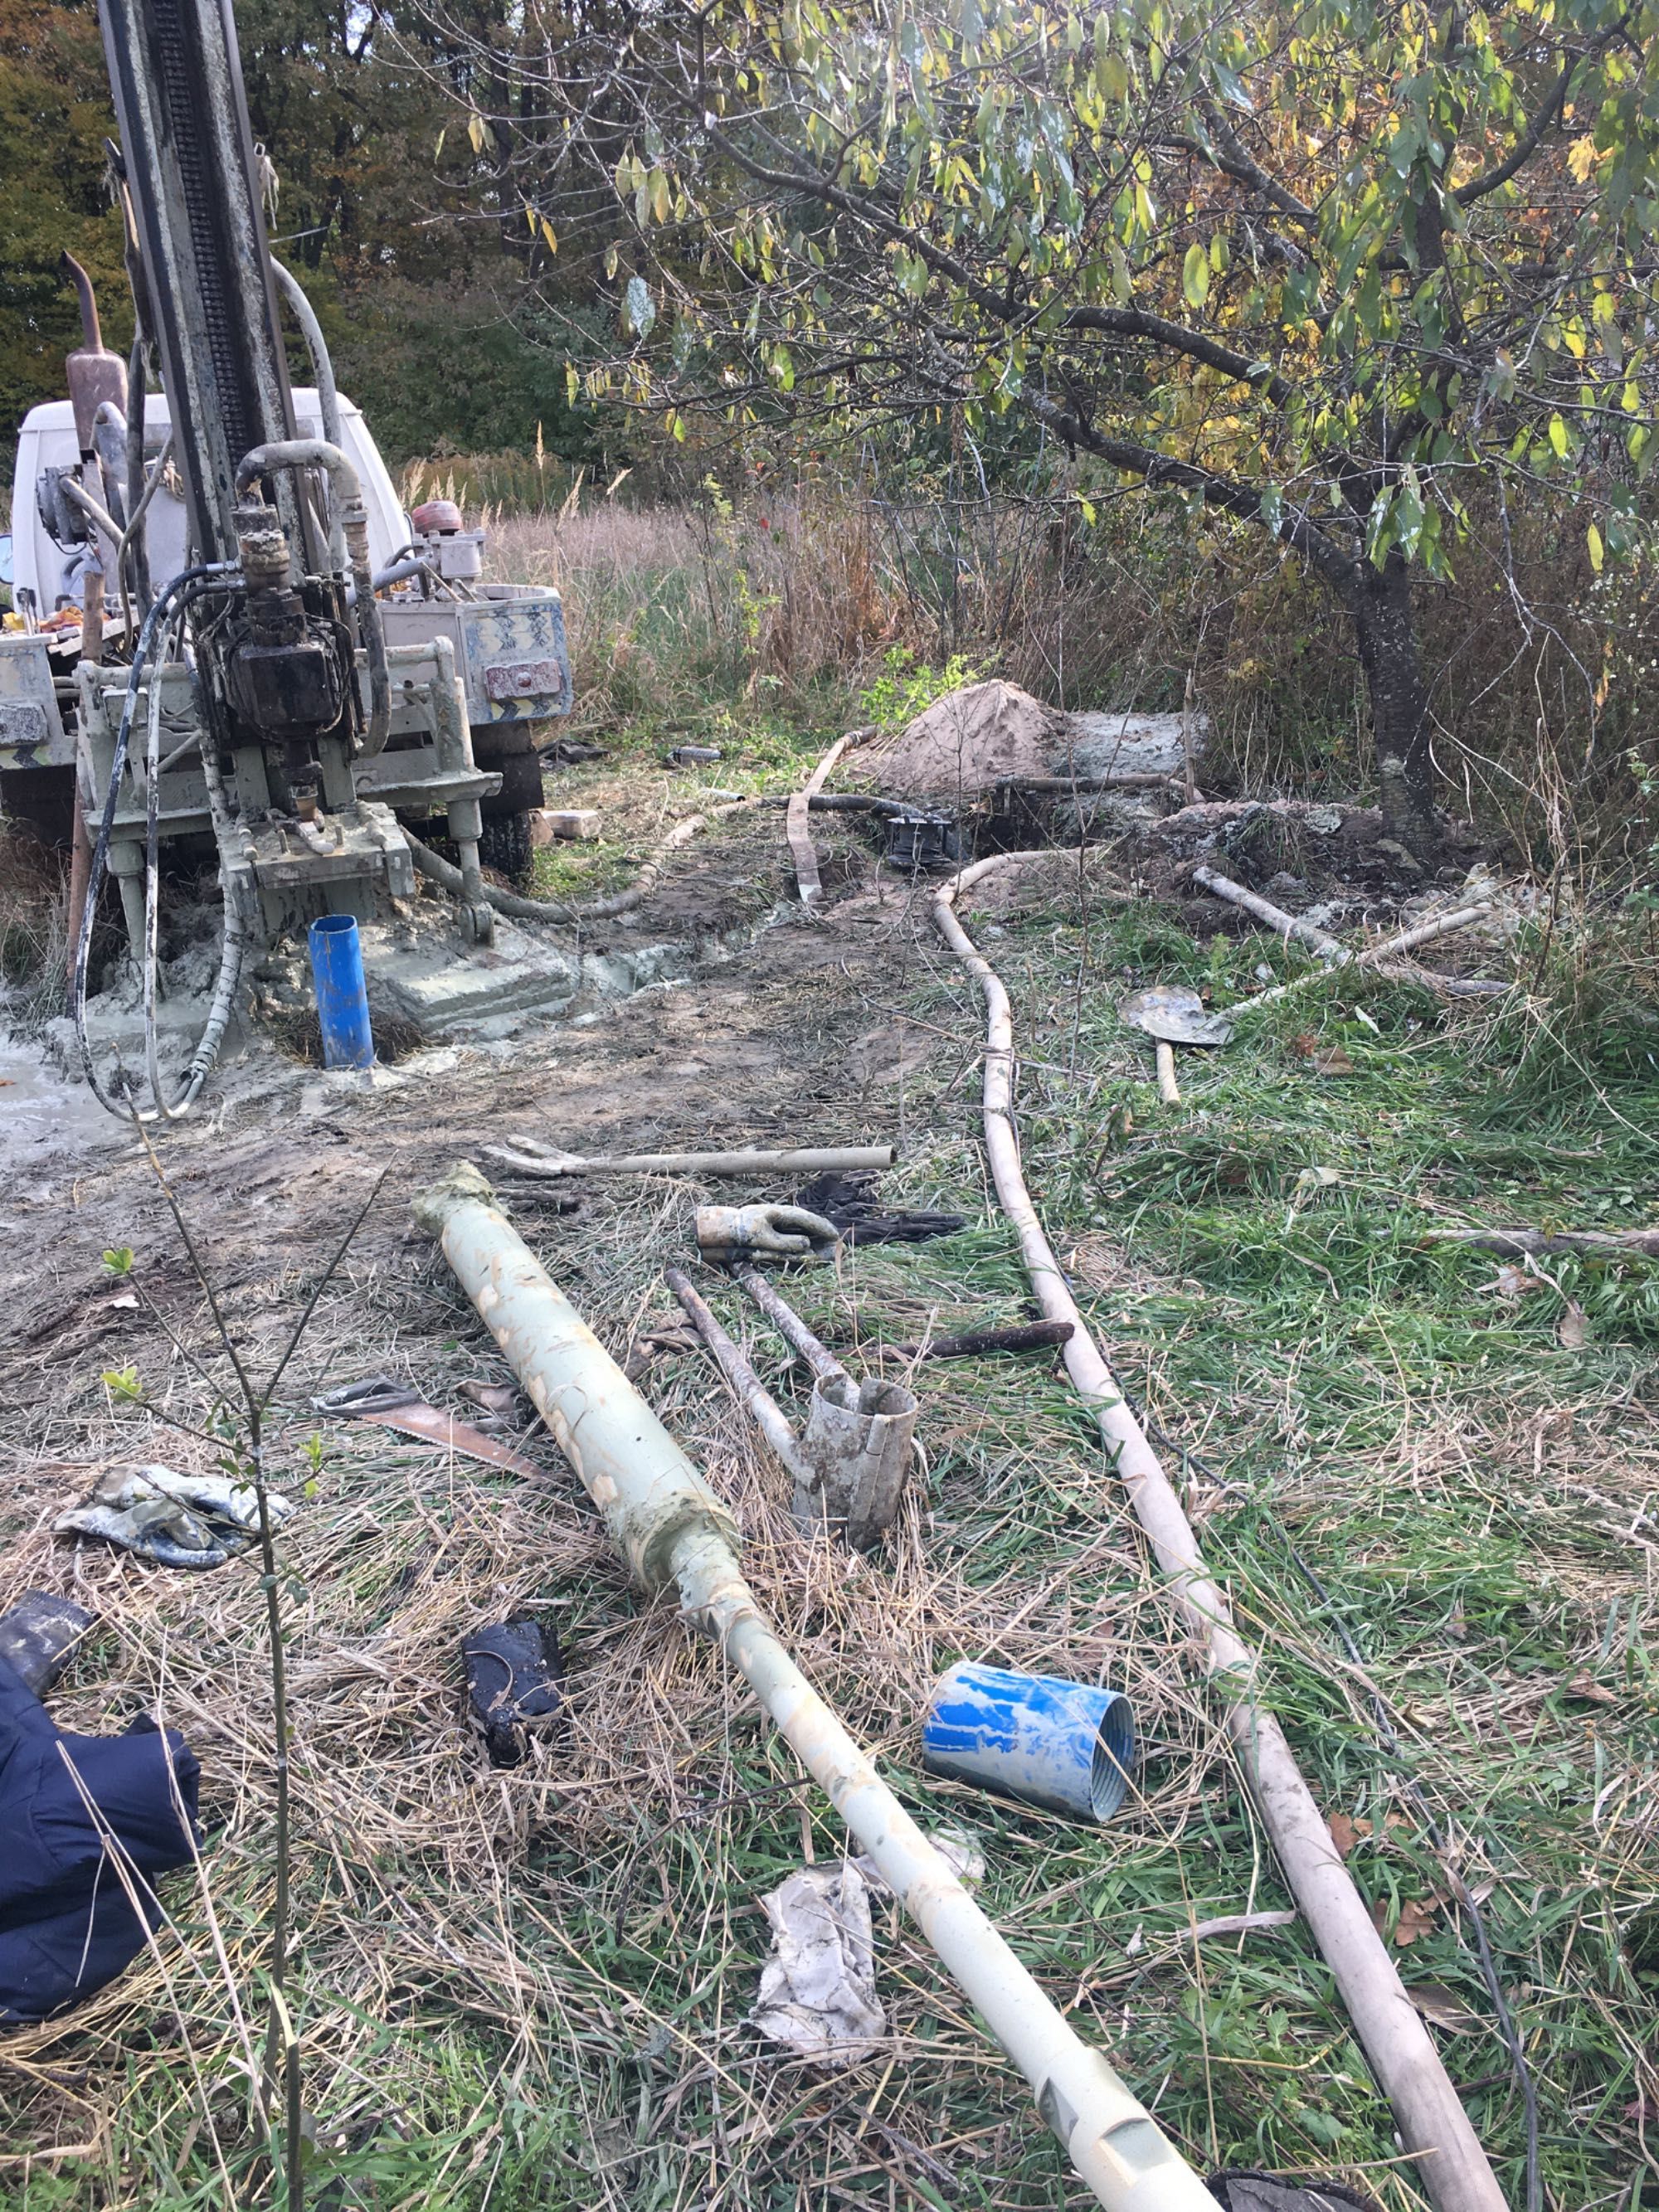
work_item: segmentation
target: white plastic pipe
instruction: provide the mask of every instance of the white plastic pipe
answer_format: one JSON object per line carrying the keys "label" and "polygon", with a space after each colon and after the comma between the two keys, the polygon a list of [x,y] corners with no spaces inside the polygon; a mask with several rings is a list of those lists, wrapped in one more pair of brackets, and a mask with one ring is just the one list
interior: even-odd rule
{"label": "white plastic pipe", "polygon": [[1202,863],[1193,869],[1194,880],[1219,897],[1251,914],[1283,938],[1295,937],[1307,945],[1328,963],[1345,964],[1352,956],[1334,937],[1302,917],[1294,915]]}
{"label": "white plastic pipe", "polygon": [[1000,1206],[1015,1228],[1033,1291],[1045,1317],[1073,1323],[1062,1355],[1074,1385],[1094,1413],[1114,1466],[1189,1629],[1203,1648],[1206,1672],[1224,1701],[1224,1723],[1284,1874],[1337,1986],[1437,2212],[1505,2212],[1504,2200],[1474,2131],[1309,1790],[1276,1717],[1255,1698],[1256,1656],[1235,1632],[1227,1601],[1210,1576],[1180,1500],[1087,1326],[1037,1216],[1023,1176],[1014,1115],[1013,1040],[1010,999],[996,972],[977,951],[952,909],[957,896],[1007,858],[1000,855],[967,869],[935,895],[933,915],[942,937],[980,984],[988,1014],[982,1091],[985,1140]]}
{"label": "white plastic pipe", "polygon": [[1030,2082],[1042,2115],[1106,2212],[1214,2212],[1214,2198],[1098,2051],[1085,2044],[1050,2000],[789,1656],[738,1569],[738,1534],[723,1507],[494,1204],[490,1187],[475,1167],[462,1162],[415,1202],[416,1223],[441,1238],[445,1255],[647,1590],[677,1585],[685,1613],[720,1645],[885,1878],[1006,2053]]}
{"label": "white plastic pipe", "polygon": [[592,1175],[670,1174],[693,1176],[738,1177],[840,1171],[882,1170],[895,1165],[897,1148],[890,1145],[702,1152],[671,1152],[590,1157],[565,1152],[526,1138],[512,1146],[485,1146],[486,1154],[527,1177],[549,1179]]}

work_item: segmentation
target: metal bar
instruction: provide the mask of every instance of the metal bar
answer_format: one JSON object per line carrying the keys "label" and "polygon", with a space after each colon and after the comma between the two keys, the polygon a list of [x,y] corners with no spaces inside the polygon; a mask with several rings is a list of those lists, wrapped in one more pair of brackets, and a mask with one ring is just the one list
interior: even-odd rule
{"label": "metal bar", "polygon": [[798,1482],[808,1480],[809,1473],[788,1419],[762,1383],[750,1362],[681,1270],[671,1267],[665,1271],[665,1280],[721,1368],[729,1384],[753,1418],[775,1455]]}
{"label": "metal bar", "polygon": [[520,1139],[513,1146],[487,1146],[488,1155],[526,1176],[545,1178],[615,1174],[670,1174],[693,1176],[737,1177],[779,1174],[882,1170],[896,1162],[896,1148],[891,1146],[801,1148],[794,1150],[718,1152],[669,1152],[623,1156],[579,1156],[542,1146],[535,1139]]}
{"label": "metal bar", "polygon": [[847,1371],[755,1267],[740,1265],[730,1270],[734,1279],[820,1379],[845,1378]]}
{"label": "metal bar", "polygon": [[416,1223],[441,1238],[446,1256],[647,1590],[677,1586],[685,1614],[720,1644],[868,1853],[1005,2052],[1032,2086],[1039,2110],[1105,2212],[1214,2212],[1214,2198],[1103,2057],[1076,2033],[792,1659],[739,1573],[736,1528],[706,1485],[493,1203],[490,1188],[475,1168],[461,1163],[415,1202]]}
{"label": "metal bar", "polygon": [[1193,869],[1194,880],[1219,897],[1255,916],[1283,938],[1295,937],[1312,948],[1323,961],[1336,965],[1345,965],[1355,957],[1334,937],[1304,919],[1291,914],[1202,863]]}

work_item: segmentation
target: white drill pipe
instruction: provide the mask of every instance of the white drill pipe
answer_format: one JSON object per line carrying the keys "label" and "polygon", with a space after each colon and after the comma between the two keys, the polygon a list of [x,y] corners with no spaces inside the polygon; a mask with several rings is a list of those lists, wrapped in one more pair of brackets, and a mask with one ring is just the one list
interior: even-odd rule
{"label": "white drill pipe", "polygon": [[638,1579],[650,1592],[676,1585],[686,1613],[721,1645],[919,1926],[960,1988],[1033,2089],[1041,2112],[1105,2212],[1214,2212],[1214,2198],[1098,2051],[1080,2039],[793,1661],[738,1571],[735,1527],[711,1491],[494,1204],[491,1188],[473,1165],[461,1162],[415,1202],[416,1223],[441,1238],[446,1257],[579,1477]]}

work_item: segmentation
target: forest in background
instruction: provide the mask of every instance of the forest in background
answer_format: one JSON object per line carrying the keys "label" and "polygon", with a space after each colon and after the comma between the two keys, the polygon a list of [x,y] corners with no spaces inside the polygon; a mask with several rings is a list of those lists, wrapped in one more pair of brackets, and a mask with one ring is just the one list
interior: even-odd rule
{"label": "forest in background", "polygon": [[[550,297],[580,318],[587,303],[581,258],[570,252],[556,275],[544,242],[530,238],[515,206],[508,221],[476,188],[474,155],[457,107],[480,77],[474,49],[446,51],[416,9],[319,5],[319,0],[244,0],[235,9],[252,123],[275,173],[272,248],[301,276],[324,321],[343,388],[365,409],[386,458],[534,447],[539,427],[546,452],[600,462],[608,449],[589,410],[572,414],[566,394],[569,324],[550,346],[544,327]],[[64,395],[64,356],[80,339],[75,295],[58,271],[58,256],[68,247],[94,275],[108,342],[125,348],[132,326],[118,221],[106,184],[105,139],[114,131],[94,0],[0,0],[0,470],[9,483],[15,426],[31,405]],[[467,19],[472,38],[488,46],[502,11],[481,5]]]}
{"label": "forest in background", "polygon": [[[1053,94],[987,133],[986,102],[1024,95],[975,12],[903,20],[885,57],[860,39],[858,13],[710,16],[705,63],[724,121],[708,139],[696,88],[675,78],[676,20],[599,9],[545,23],[497,6],[329,9],[309,0],[248,0],[236,10],[251,117],[275,174],[272,240],[317,303],[343,386],[366,410],[386,455],[495,512],[546,517],[540,563],[603,615],[576,646],[591,694],[645,712],[714,684],[727,712],[833,718],[891,668],[1000,670],[1066,706],[1193,707],[1212,719],[1221,788],[1375,789],[1377,761],[1364,652],[1296,534],[1315,404],[1328,406],[1329,364],[1291,361],[1311,396],[1290,434],[1226,395],[1226,362],[1272,346],[1301,261],[1334,248],[1295,214],[1295,193],[1181,137],[1155,17],[1121,9],[1104,46],[1054,14]],[[1598,269],[1546,318],[1546,380],[1496,402],[1519,427],[1509,491],[1474,448],[1433,459],[1425,400],[1420,455],[1368,463],[1380,580],[1404,592],[1421,652],[1423,709],[1441,801],[1503,828],[1540,866],[1578,869],[1593,852],[1649,874],[1657,753],[1642,705],[1658,652],[1644,480],[1648,351],[1601,310],[1625,297]],[[92,0],[0,0],[0,419],[57,395],[78,325],[57,259],[65,244],[94,271],[113,343],[131,327],[102,149],[111,119]],[[1413,392],[1437,343],[1431,282],[1396,306],[1399,226],[1436,186],[1436,113],[1462,114],[1481,70],[1445,53],[1411,78],[1403,60],[1438,19],[1407,9],[1335,13],[1311,62],[1282,58],[1268,9],[1245,16],[1272,98],[1247,127],[1310,194],[1334,174],[1302,126],[1327,103],[1387,188],[1358,253],[1334,255],[1354,325],[1346,352]],[[1550,76],[1556,37],[1581,88],[1608,38],[1598,0],[1577,21],[1547,8],[1486,137],[1533,147],[1542,179],[1487,201],[1488,241],[1529,225],[1545,259],[1631,147],[1646,157],[1652,118],[1626,118],[1599,144]],[[899,160],[921,110],[881,89],[907,74],[933,117],[896,185],[902,246],[822,199],[801,25],[854,76],[869,62],[870,159]],[[575,573],[557,514],[610,495],[647,523],[635,581]],[[1107,238],[1084,166],[1129,160],[1147,210]],[[763,81],[784,121],[787,181],[769,180],[749,119]],[[996,267],[1030,292],[1022,331],[1006,343],[983,306]],[[1054,344],[1054,299],[1106,335],[1097,359]],[[1123,463],[1176,450],[1202,453],[1208,476],[1161,483]],[[1071,163],[1084,180],[1073,258],[1051,247]],[[1509,356],[1489,340],[1477,418]],[[1644,175],[1624,191],[1640,222],[1653,204]],[[1281,284],[1242,294],[1250,256]],[[1072,395],[1050,421],[1034,395]],[[1231,72],[1213,60],[1205,110]]]}

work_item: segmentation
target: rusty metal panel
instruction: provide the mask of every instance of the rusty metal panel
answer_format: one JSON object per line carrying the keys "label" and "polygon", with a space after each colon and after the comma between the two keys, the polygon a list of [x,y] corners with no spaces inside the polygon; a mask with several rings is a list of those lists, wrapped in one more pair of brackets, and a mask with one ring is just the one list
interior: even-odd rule
{"label": "rusty metal panel", "polygon": [[486,696],[493,701],[509,701],[520,698],[562,697],[564,676],[558,662],[551,658],[532,661],[507,660],[491,662],[484,670]]}

